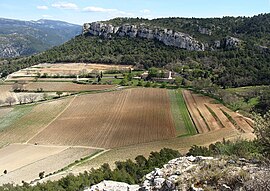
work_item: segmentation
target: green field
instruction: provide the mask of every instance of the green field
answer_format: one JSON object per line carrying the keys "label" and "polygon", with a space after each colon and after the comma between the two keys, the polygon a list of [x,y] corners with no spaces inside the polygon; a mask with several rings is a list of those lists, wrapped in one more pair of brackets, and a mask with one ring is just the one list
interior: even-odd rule
{"label": "green field", "polygon": [[174,120],[175,126],[176,127],[177,135],[180,136],[193,135],[197,133],[196,129],[189,114],[186,104],[183,97],[180,89],[176,90],[169,90],[169,93],[171,101],[171,109]]}
{"label": "green field", "polygon": [[32,110],[33,106],[34,105],[27,105],[25,106],[17,106],[11,111],[6,115],[4,117],[0,118],[0,131],[4,130],[5,129],[10,126],[21,118],[26,115]]}

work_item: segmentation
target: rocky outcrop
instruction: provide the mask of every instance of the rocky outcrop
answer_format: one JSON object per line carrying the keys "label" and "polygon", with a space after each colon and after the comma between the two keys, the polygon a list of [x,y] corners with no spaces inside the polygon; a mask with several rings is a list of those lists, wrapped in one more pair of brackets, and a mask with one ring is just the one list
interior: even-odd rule
{"label": "rocky outcrop", "polygon": [[88,34],[96,36],[101,36],[106,38],[110,38],[114,35],[122,36],[120,37],[126,36],[134,38],[138,37],[143,38],[157,40],[164,43],[165,45],[172,46],[192,51],[204,51],[204,44],[199,42],[193,38],[189,35],[184,33],[178,32],[168,29],[156,28],[158,27],[152,28],[143,24],[138,26],[134,25],[125,24],[121,26],[114,26],[110,24],[107,24],[99,22],[92,23],[85,23],[83,26],[83,34]]}
{"label": "rocky outcrop", "polygon": [[84,191],[138,191],[140,187],[139,185],[130,185],[126,183],[113,181],[106,181],[107,180],[100,182],[101,183],[95,185],[90,188],[85,189]]}
{"label": "rocky outcrop", "polygon": [[116,190],[121,191],[138,191],[150,191],[154,190],[159,191],[177,190],[185,191],[189,190],[196,191],[210,190],[235,191],[245,190],[249,191],[254,190],[270,190],[270,169],[261,165],[258,160],[247,160],[242,158],[235,160],[223,158],[203,157],[200,156],[196,157],[190,156],[188,157],[182,157],[171,160],[161,168],[157,168],[153,171],[146,175],[145,175],[143,183],[140,185],[129,185],[125,183],[110,181],[105,181],[84,190],[87,191],[95,191],[97,190],[112,191]]}
{"label": "rocky outcrop", "polygon": [[[162,191],[169,190],[192,190],[196,191],[209,190],[242,190],[248,187],[252,190],[251,182],[258,187],[263,186],[270,183],[269,176],[270,169],[260,166],[257,161],[249,161],[245,159],[241,159],[235,160],[218,158],[208,157],[195,157],[192,156],[188,157],[181,157],[170,161],[164,165],[162,169],[156,169],[145,176],[145,179],[140,190],[143,191],[158,190]],[[259,182],[254,182],[255,178]],[[260,183],[262,180],[263,184]]]}
{"label": "rocky outcrop", "polygon": [[198,31],[202,34],[208,35],[211,36],[212,35],[212,31],[209,29],[203,27],[199,27]]}
{"label": "rocky outcrop", "polygon": [[224,43],[225,49],[229,50],[239,48],[239,47],[241,44],[241,40],[237,38],[233,37],[228,37],[224,39]]}
{"label": "rocky outcrop", "polygon": [[234,37],[227,37],[220,40],[216,40],[209,46],[210,50],[220,49],[229,50],[234,50],[240,48],[241,44],[242,44],[242,40],[239,39]]}

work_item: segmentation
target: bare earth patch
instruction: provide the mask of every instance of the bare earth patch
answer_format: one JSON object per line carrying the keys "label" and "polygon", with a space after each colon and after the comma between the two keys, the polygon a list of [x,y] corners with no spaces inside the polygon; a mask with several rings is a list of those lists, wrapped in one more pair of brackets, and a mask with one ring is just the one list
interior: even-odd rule
{"label": "bare earth patch", "polygon": [[49,76],[53,76],[58,75],[63,76],[74,75],[78,75],[83,71],[89,73],[93,71],[93,70],[97,71],[116,70],[127,70],[133,66],[129,65],[110,65],[106,64],[86,63],[65,63],[49,64],[43,63],[45,64],[40,64],[15,72],[12,74],[8,76],[8,80],[11,80],[24,77],[26,79],[31,79],[31,77],[37,76],[38,72],[41,76],[45,73]]}

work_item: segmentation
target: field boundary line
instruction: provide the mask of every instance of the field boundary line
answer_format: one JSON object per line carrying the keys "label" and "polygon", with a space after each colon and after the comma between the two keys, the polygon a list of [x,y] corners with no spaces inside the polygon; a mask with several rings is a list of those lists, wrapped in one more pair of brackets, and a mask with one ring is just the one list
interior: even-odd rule
{"label": "field boundary line", "polygon": [[71,173],[75,175],[76,175],[76,172],[73,172],[74,167],[76,167],[84,163],[85,162],[90,161],[103,154],[111,150],[112,149],[108,149],[104,150],[100,152],[98,152],[91,157],[81,162],[79,162],[76,164],[75,164],[67,169],[63,171],[61,171],[59,172],[46,177],[40,180],[38,180],[31,184],[29,185],[34,185],[38,183],[39,181],[40,183],[49,181],[51,178],[59,176],[64,176],[62,177],[66,176]]}
{"label": "field boundary line", "polygon": [[76,99],[77,95],[74,96],[74,97],[70,102],[57,116],[50,122],[44,127],[40,130],[38,132],[25,142],[27,144],[28,144],[30,140],[31,140],[40,133],[44,130],[51,124],[61,115],[68,109],[75,99]]}
{"label": "field boundary line", "polygon": [[107,149],[103,150],[99,152],[97,151],[98,152],[91,157],[85,160],[81,161],[76,164],[72,166],[68,169],[65,171],[67,171],[71,170],[71,172],[73,168],[82,164],[88,161],[90,161],[103,154],[111,150],[112,149]]}

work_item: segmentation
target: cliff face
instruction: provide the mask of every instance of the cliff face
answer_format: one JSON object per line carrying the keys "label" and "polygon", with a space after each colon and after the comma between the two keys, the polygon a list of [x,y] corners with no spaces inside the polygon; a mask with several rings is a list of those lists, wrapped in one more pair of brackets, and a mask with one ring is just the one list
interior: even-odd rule
{"label": "cliff face", "polygon": [[114,26],[110,24],[107,24],[99,22],[92,23],[85,23],[83,26],[83,34],[88,34],[96,36],[101,36],[107,38],[111,38],[112,34],[114,34],[122,37],[126,36],[134,38],[136,37],[157,40],[169,46],[173,46],[184,49],[192,51],[205,51],[204,44],[199,42],[187,34],[173,31],[169,29],[154,28],[150,28],[144,25],[136,26],[138,25],[132,25],[126,24],[119,26]]}

